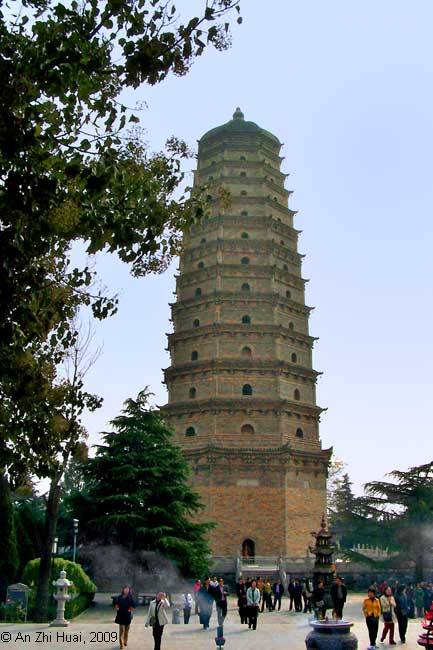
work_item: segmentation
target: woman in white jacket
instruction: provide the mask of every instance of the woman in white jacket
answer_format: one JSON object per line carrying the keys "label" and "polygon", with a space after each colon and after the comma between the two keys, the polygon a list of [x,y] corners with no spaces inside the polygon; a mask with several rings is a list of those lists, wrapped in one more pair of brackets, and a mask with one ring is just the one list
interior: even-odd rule
{"label": "woman in white jacket", "polygon": [[155,599],[150,603],[146,621],[146,627],[151,626],[153,630],[154,644],[154,650],[161,650],[161,641],[163,633],[164,625],[169,622],[168,616],[166,611],[170,606],[170,604],[165,593],[163,592],[158,592]]}

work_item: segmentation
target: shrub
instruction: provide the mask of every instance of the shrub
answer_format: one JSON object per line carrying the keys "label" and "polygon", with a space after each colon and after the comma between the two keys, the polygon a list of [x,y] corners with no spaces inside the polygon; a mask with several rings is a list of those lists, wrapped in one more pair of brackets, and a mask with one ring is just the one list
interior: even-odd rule
{"label": "shrub", "polygon": [[[84,571],[81,565],[62,558],[55,558],[53,562],[53,568],[49,586],[51,595],[55,593],[55,588],[52,583],[60,577],[60,571],[65,570],[67,579],[73,581],[73,586],[68,590],[72,597],[66,604],[65,611],[66,618],[74,618],[88,607],[92,601],[96,590],[96,586],[87,575]],[[22,581],[33,589],[32,593],[29,600],[30,619],[35,602],[35,590],[39,575],[39,569],[40,559],[38,558],[28,562],[23,572]],[[49,619],[53,618],[55,614],[55,607],[50,606]]]}

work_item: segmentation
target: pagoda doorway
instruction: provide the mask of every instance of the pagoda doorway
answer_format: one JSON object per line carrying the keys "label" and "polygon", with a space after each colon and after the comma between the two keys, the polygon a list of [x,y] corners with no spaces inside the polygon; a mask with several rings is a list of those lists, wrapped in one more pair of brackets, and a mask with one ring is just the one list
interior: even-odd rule
{"label": "pagoda doorway", "polygon": [[255,543],[253,540],[249,539],[245,539],[242,544],[242,549],[241,553],[243,558],[254,558],[255,556]]}

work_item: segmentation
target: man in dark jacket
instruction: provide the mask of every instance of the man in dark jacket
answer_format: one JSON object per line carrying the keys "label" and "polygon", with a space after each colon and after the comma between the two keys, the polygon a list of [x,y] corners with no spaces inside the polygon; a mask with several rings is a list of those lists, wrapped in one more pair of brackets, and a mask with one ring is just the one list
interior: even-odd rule
{"label": "man in dark jacket", "polygon": [[291,611],[293,608],[294,599],[295,591],[295,585],[293,581],[294,580],[290,580],[288,587],[289,603],[289,610]]}
{"label": "man in dark jacket", "polygon": [[280,580],[278,579],[274,584],[272,588],[273,593],[274,597],[272,608],[274,611],[276,608],[277,603],[278,605],[278,610],[282,609],[281,608],[281,602],[282,596],[285,590],[284,591],[284,586],[282,585]]}
{"label": "man in dark jacket", "polygon": [[223,578],[219,578],[218,583],[218,587],[214,591],[214,596],[216,604],[216,608],[218,620],[218,625],[223,626],[227,613],[227,604],[228,592],[227,588],[224,584]]}
{"label": "man in dark jacket", "polygon": [[343,579],[339,576],[337,576],[334,583],[331,587],[330,593],[333,604],[336,619],[340,621],[343,617],[343,610],[344,606],[347,596],[347,589],[343,582]]}
{"label": "man in dark jacket", "polygon": [[295,579],[294,592],[294,599],[295,611],[298,612],[302,612],[302,587],[301,583],[299,579]]}

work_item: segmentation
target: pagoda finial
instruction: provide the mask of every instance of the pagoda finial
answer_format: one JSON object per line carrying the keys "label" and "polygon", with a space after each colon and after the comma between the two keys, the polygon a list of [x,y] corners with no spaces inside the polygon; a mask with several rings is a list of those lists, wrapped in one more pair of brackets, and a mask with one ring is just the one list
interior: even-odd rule
{"label": "pagoda finial", "polygon": [[244,115],[240,108],[238,106],[233,114],[233,119],[237,119],[242,120],[244,119]]}

